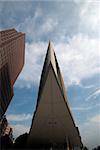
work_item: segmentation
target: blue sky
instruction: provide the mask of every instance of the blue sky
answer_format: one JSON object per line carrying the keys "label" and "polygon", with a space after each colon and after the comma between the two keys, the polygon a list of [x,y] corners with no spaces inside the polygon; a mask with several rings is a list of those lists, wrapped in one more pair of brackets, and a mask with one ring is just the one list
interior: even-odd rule
{"label": "blue sky", "polygon": [[15,84],[14,89],[14,96],[10,104],[6,113],[8,118],[9,122],[13,128],[15,137],[29,130],[33,113],[35,109],[39,83],[40,77],[45,56],[49,39],[53,42],[54,47],[57,57],[58,61],[65,83],[69,100],[69,102],[76,124],[79,128],[82,138],[84,144],[91,149],[96,146],[100,144],[100,91],[100,77],[99,79],[100,66],[99,62],[100,56],[100,35],[100,31],[99,27],[100,23],[100,2],[97,0],[83,0],[66,0],[52,1],[48,0],[42,1],[15,1],[0,1],[0,29],[13,28],[26,33],[25,58],[25,64],[23,69],[18,79]]}

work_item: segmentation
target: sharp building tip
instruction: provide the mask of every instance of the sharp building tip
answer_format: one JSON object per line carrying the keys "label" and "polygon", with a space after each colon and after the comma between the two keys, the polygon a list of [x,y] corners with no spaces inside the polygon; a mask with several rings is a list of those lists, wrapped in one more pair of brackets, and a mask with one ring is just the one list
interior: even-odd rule
{"label": "sharp building tip", "polygon": [[49,40],[49,44],[48,45],[49,49],[53,49],[53,45],[51,40]]}
{"label": "sharp building tip", "polygon": [[49,46],[53,44],[52,43],[50,39],[49,42]]}

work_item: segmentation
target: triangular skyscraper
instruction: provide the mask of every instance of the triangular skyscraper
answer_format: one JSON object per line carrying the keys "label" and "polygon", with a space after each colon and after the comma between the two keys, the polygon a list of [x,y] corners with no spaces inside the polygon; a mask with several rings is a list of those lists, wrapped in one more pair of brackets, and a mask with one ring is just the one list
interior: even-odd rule
{"label": "triangular skyscraper", "polygon": [[76,148],[77,149],[82,147],[81,137],[80,137],[78,129],[75,125],[67,100],[67,96],[64,84],[62,77],[57,60],[55,54],[54,50],[50,41],[49,44],[44,64],[41,76],[40,84],[37,102],[36,109],[33,118],[31,127],[28,138],[28,146],[33,147],[42,147],[40,148],[47,147],[51,147],[60,148],[62,149],[70,147],[70,149]]}

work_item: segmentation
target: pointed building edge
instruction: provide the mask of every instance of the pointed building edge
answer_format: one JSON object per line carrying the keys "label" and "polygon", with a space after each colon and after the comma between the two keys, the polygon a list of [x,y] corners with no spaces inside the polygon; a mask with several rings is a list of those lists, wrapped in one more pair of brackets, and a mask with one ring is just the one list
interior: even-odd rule
{"label": "pointed building edge", "polygon": [[[68,111],[70,115],[70,117],[73,123],[73,129],[74,127],[76,131],[74,131],[78,133],[78,135],[77,133],[78,137],[76,137],[80,139],[80,145],[81,145],[80,147],[84,146],[82,144],[82,143],[78,128],[78,127],[75,126],[75,123],[71,113],[70,108],[68,104],[67,96],[63,80],[60,70],[57,60],[54,50],[52,46],[52,44],[50,40],[48,46],[48,47],[45,59],[43,68],[41,76],[40,84],[38,94],[36,109],[34,113],[34,115],[32,121],[31,128],[29,134],[29,138],[32,130],[32,127],[34,123],[34,120],[36,116],[36,113],[38,109],[39,101],[41,100],[41,96],[43,89],[45,85],[46,79],[48,75],[49,69],[51,68],[55,77],[57,83],[62,94],[63,99],[65,104],[66,104],[66,108]],[[67,127],[67,124],[66,125]]]}

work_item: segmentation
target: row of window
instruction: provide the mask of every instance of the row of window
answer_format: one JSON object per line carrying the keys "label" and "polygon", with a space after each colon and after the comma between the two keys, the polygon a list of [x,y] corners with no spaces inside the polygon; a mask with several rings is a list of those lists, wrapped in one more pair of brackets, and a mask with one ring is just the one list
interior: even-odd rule
{"label": "row of window", "polygon": [[22,41],[23,42],[22,36],[21,38],[20,38],[16,40],[11,41],[9,44],[3,46],[0,50],[0,56],[3,57],[6,55],[9,56],[9,53],[12,52],[13,52],[17,50],[18,52],[19,47],[21,49],[23,45]]}
{"label": "row of window", "polygon": [[[10,47],[15,44],[17,45],[18,43],[23,37],[23,34],[17,34],[16,36],[12,36],[12,37],[2,42],[1,47],[5,48]],[[19,40],[19,39],[20,39],[20,40]]]}
{"label": "row of window", "polygon": [[12,96],[12,90],[11,86],[10,79],[9,71],[8,64],[5,64],[0,70],[0,98],[2,102],[0,103],[3,105],[2,108],[3,106],[7,107],[10,100]]}
{"label": "row of window", "polygon": [[17,33],[17,31],[13,29],[9,30],[2,31],[0,32],[1,36],[6,36],[10,35],[14,33]]}
{"label": "row of window", "polygon": [[4,41],[5,41],[11,38],[16,36],[18,34],[16,33],[11,33],[13,34],[9,34],[7,35],[1,36],[1,40]]}

